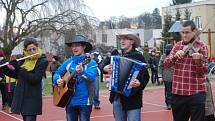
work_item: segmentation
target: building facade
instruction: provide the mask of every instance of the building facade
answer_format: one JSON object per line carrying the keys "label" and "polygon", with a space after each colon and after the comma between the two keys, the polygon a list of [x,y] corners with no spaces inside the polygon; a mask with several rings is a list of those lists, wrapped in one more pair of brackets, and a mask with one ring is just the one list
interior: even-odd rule
{"label": "building facade", "polygon": [[141,41],[140,44],[143,48],[145,44],[147,44],[149,48],[154,48],[159,47],[160,43],[156,38],[160,38],[161,36],[161,29],[150,30],[138,29],[98,29],[100,30],[96,30],[95,34],[95,38],[94,38],[97,44],[103,44],[107,46],[112,46],[117,48],[119,43],[119,39],[118,36],[119,34],[124,32],[125,31],[131,31],[138,34]]}
{"label": "building facade", "polygon": [[[200,35],[200,38],[205,41],[205,42],[211,49],[210,51],[212,56],[214,56],[215,54],[215,0],[206,0],[208,1],[203,1],[186,4],[177,5],[165,7],[162,8],[162,26],[164,23],[164,16],[167,15],[171,15],[172,17],[172,21],[175,21],[177,10],[179,10],[181,17],[182,21],[185,17],[185,11],[188,11],[190,14],[190,20],[193,20],[198,28],[203,31],[202,32]],[[211,39],[209,39],[208,32],[209,28],[211,31]]]}

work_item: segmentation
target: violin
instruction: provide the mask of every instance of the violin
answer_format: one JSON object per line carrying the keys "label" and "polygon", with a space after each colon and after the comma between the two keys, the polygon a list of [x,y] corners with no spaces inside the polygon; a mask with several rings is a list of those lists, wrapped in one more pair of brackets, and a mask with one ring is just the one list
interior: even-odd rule
{"label": "violin", "polygon": [[200,48],[196,48],[192,45],[195,43],[190,43],[186,45],[185,45],[182,50],[183,50],[185,55],[187,55],[187,54],[191,56],[194,52],[195,53],[199,52]]}
{"label": "violin", "polygon": [[197,31],[195,34],[195,35],[188,44],[185,45],[182,50],[183,50],[185,55],[189,54],[190,56],[194,53],[195,53],[199,52],[200,48],[196,48],[193,46],[196,41],[198,41],[198,39],[195,39],[199,36],[200,32],[201,31]]}

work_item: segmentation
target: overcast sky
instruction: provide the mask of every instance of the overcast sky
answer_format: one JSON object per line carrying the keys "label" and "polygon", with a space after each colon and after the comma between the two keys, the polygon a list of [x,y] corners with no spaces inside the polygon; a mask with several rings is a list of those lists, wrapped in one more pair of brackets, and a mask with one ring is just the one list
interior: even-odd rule
{"label": "overcast sky", "polygon": [[[170,3],[172,3],[172,0],[84,0],[84,3],[88,6],[89,6],[92,11],[92,13],[93,15],[101,20],[107,20],[111,17],[109,16],[119,16],[123,15],[127,17],[132,17],[140,15],[141,13],[148,12],[153,13],[151,12],[155,9],[153,8],[159,8],[160,12],[161,11],[161,7],[169,6]],[[195,1],[203,1],[201,0],[192,0]]]}
{"label": "overcast sky", "polygon": [[[89,8],[89,12],[85,13],[85,14],[89,13],[90,16],[94,16],[101,20],[101,21],[106,20],[108,20],[111,16],[115,16],[118,17],[122,15],[126,16],[127,17],[134,17],[146,12],[148,12],[152,13],[155,8],[159,8],[160,12],[161,11],[161,7],[164,7],[169,6],[170,3],[172,3],[172,0],[83,0],[85,5],[86,4]],[[4,21],[5,16],[4,16],[0,18],[0,26],[2,26]],[[202,0],[192,0],[195,1],[204,1]],[[1,13],[2,15],[2,10]]]}

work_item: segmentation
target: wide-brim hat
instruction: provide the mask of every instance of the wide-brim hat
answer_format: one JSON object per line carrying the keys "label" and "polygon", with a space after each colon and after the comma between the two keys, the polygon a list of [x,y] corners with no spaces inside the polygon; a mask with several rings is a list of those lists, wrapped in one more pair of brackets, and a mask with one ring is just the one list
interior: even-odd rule
{"label": "wide-brim hat", "polygon": [[133,46],[136,48],[136,47],[140,46],[140,39],[137,33],[135,33],[131,31],[125,31],[123,32],[118,34],[121,39],[123,37],[134,40],[135,41]]}
{"label": "wide-brim hat", "polygon": [[80,43],[86,46],[85,50],[83,51],[88,52],[92,50],[92,46],[90,42],[89,43],[87,38],[88,37],[86,37],[82,35],[76,35],[74,36],[73,36],[71,40],[65,43],[66,45],[70,46],[74,43]]}

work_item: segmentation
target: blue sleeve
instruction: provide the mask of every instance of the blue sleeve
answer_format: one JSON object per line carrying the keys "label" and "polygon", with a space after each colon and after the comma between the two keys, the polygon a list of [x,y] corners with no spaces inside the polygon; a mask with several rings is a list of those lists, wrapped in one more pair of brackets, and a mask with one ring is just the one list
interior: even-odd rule
{"label": "blue sleeve", "polygon": [[90,63],[87,64],[84,71],[83,72],[78,74],[79,76],[83,76],[87,77],[88,80],[93,81],[96,79],[97,73],[97,64],[95,60],[91,60]]}
{"label": "blue sleeve", "polygon": [[60,78],[66,73],[67,69],[66,68],[68,64],[72,62],[72,58],[71,58],[67,60],[62,64],[60,65],[62,66],[58,67],[58,68],[55,72],[53,76],[53,84],[56,85],[57,84],[57,80]]}

